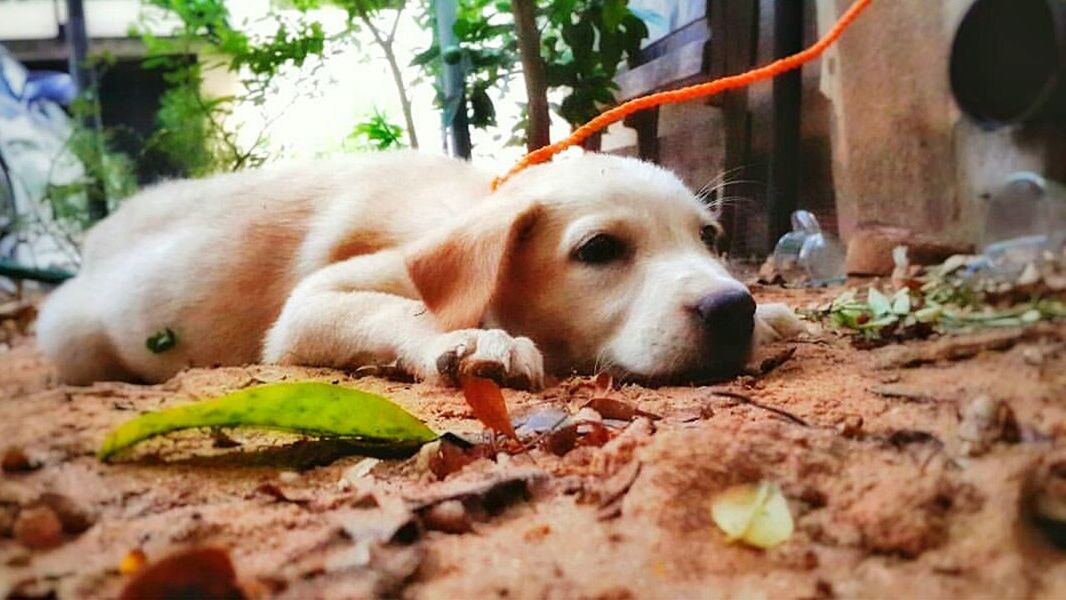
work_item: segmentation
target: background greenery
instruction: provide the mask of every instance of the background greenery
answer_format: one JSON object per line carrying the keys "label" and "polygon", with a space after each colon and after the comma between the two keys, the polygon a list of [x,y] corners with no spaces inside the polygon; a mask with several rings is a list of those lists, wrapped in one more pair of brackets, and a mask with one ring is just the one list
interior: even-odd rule
{"label": "background greenery", "polygon": [[[255,36],[232,22],[225,0],[143,0],[151,8],[133,31],[146,45],[145,68],[162,70],[167,85],[155,118],[156,126],[139,156],[129,157],[113,151],[113,132],[84,126],[87,116],[100,109],[91,89],[71,109],[78,123],[67,146],[87,167],[84,181],[52,188],[46,199],[54,215],[75,230],[90,226],[86,198],[106,197],[111,208],[135,190],[134,168],[137,161],[153,161],[153,172],[167,176],[198,177],[255,167],[277,158],[269,148],[270,127],[277,115],[264,119],[261,129],[252,135],[236,129],[229,117],[240,106],[262,107],[268,97],[282,92],[281,73],[299,71],[298,94],[316,94],[315,68],[328,58],[330,43],[354,39],[359,32],[368,33],[377,57],[388,65],[401,106],[404,124],[391,123],[382,110],[374,110],[353,129],[341,149],[348,152],[376,151],[419,146],[409,100],[410,66],[418,67],[421,77],[438,83],[443,64],[461,65],[467,102],[445,105],[439,86],[437,96],[443,124],[448,126],[463,109],[472,128],[499,128],[507,132],[511,144],[532,144],[537,127],[547,128],[545,115],[530,114],[526,107],[552,96],[551,110],[575,127],[615,102],[613,79],[620,65],[635,54],[648,29],[626,6],[626,0],[515,0],[533,4],[533,28],[522,31],[511,0],[460,0],[454,30],[459,44],[442,50],[436,42],[433,0],[287,0],[284,10],[263,15]],[[526,98],[516,122],[499,123],[496,103],[523,72],[522,66],[544,73],[539,83],[526,77]],[[398,24],[404,19],[415,19],[426,37],[425,49],[410,56],[399,56],[395,43]],[[205,73],[217,68],[239,75],[239,93],[213,97],[204,91]],[[343,9],[348,23],[342,32],[328,35],[312,13],[326,4]],[[538,56],[523,56],[517,40],[521,35],[534,38]],[[153,34],[165,16],[178,24],[167,36]],[[93,68],[106,68],[107,59],[97,59]],[[546,128],[537,135],[540,141],[547,139]]]}

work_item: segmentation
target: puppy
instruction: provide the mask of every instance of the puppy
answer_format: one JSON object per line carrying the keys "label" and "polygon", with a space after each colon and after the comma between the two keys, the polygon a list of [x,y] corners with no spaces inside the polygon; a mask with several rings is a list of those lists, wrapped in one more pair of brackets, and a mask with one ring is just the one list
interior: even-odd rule
{"label": "puppy", "polygon": [[[421,380],[454,385],[463,374],[481,375],[518,388],[540,388],[546,373],[606,371],[646,382],[697,380],[736,373],[749,357],[755,338],[768,339],[794,327],[790,311],[778,305],[758,310],[750,294],[716,258],[711,248],[718,226],[711,211],[672,174],[656,166],[628,158],[589,154],[528,168],[491,193],[492,174],[461,161],[409,152],[395,152],[315,164],[282,166],[201,180],[164,183],[144,191],[94,228],[87,237],[81,272],[46,300],[38,324],[39,344],[67,382],[84,385],[97,380],[164,381],[184,368],[265,362],[342,368],[394,364]],[[159,354],[146,349],[146,339],[169,328],[177,343]]]}

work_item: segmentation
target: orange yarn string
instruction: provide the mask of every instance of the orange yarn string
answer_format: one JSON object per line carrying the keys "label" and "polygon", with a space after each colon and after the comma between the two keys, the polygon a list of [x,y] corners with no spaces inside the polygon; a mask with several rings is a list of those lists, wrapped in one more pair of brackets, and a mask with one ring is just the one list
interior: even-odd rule
{"label": "orange yarn string", "polygon": [[673,90],[655,93],[628,101],[606,111],[572,132],[567,138],[528,153],[504,175],[495,179],[492,185],[493,191],[514,175],[530,166],[548,161],[555,155],[570,147],[577,145],[594,134],[636,112],[666,104],[677,103],[693,99],[711,96],[729,90],[744,87],[776,76],[800,67],[818,57],[829,48],[872,2],[872,0],[857,0],[841,17],[831,30],[813,45],[798,53],[737,75],[722,78]]}

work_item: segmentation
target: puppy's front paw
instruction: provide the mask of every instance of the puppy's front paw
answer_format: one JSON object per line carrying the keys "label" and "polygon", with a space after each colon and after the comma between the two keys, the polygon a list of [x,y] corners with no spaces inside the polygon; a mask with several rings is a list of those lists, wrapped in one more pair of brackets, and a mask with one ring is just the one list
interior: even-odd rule
{"label": "puppy's front paw", "polygon": [[466,329],[443,334],[433,341],[426,350],[426,354],[420,362],[422,366],[420,376],[425,380],[442,382],[449,385],[457,385],[462,376],[474,376],[493,380],[502,385],[518,389],[540,389],[543,385],[544,373],[542,356],[530,339],[523,337],[515,338],[501,330]]}
{"label": "puppy's front paw", "polygon": [[770,342],[793,339],[809,330],[789,306],[779,303],[769,303],[757,305],[755,320],[755,343],[756,347]]}

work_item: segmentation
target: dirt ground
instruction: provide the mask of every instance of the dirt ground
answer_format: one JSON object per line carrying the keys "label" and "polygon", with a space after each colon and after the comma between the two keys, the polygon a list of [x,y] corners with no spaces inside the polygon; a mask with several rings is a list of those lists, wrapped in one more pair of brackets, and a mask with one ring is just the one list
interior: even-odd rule
{"label": "dirt ground", "polygon": [[[475,438],[482,432],[459,392],[325,370],[257,366],[187,371],[162,386],[100,384],[82,389],[58,385],[28,337],[14,339],[0,357],[0,446],[8,448],[0,488],[0,595],[11,597],[115,597],[132,577],[122,565],[137,550],[151,563],[183,549],[213,547],[228,553],[241,591],[250,597],[569,598],[878,598],[1066,598],[1066,555],[1049,541],[1053,526],[1034,517],[1034,498],[1059,490],[1045,480],[1049,472],[1066,478],[1066,325],[1043,325],[1026,330],[1003,330],[860,351],[830,331],[773,349],[795,353],[771,371],[710,387],[646,388],[624,385],[612,395],[660,418],[641,417],[616,425],[622,432],[601,447],[580,447],[560,456],[542,449],[476,461],[441,481],[427,468],[427,456],[377,462],[351,457],[301,471],[220,461],[99,463],[93,455],[108,430],[141,411],[190,402],[265,381],[330,380],[388,396],[436,429]],[[766,479],[780,485],[797,525],[790,540],[768,551],[730,543],[711,519],[711,498],[732,484]],[[539,394],[505,392],[512,415],[520,422],[577,410],[592,393],[586,379],[569,379]],[[761,290],[757,296],[804,307],[826,292]]]}

